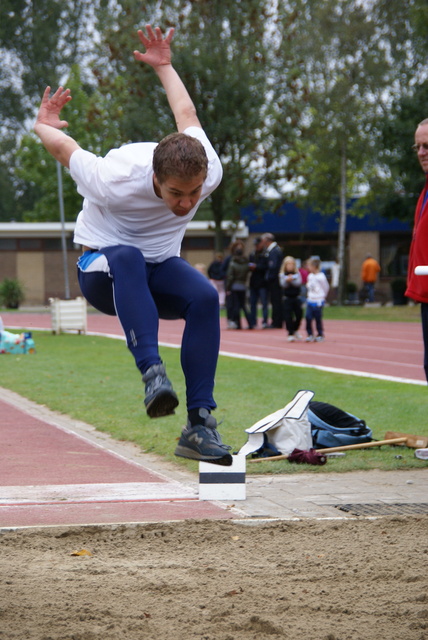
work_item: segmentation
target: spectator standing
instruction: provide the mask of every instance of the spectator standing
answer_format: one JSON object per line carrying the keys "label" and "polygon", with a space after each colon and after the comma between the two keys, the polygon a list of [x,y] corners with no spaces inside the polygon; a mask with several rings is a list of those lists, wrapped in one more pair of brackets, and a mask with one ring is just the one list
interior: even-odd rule
{"label": "spectator standing", "polygon": [[[309,273],[307,283],[306,320],[307,342],[320,342],[324,340],[324,336],[322,316],[324,304],[329,291],[329,284],[325,275],[321,270],[321,262],[319,258],[311,258],[308,263]],[[315,322],[317,333],[316,338],[313,334],[312,322]]]}
{"label": "spectator standing", "polygon": [[361,279],[363,283],[366,294],[366,301],[370,302],[374,302],[374,296],[375,284],[379,273],[381,268],[378,262],[374,259],[370,253],[368,253],[365,260],[362,264],[361,273]]}
{"label": "spectator standing", "polygon": [[268,323],[268,295],[266,278],[267,264],[267,255],[264,248],[262,239],[259,237],[254,240],[254,250],[249,257],[249,265],[251,274],[249,282],[250,308],[251,326],[257,327],[257,309],[259,300],[262,306],[262,327],[267,329]]}
{"label": "spectator standing", "polygon": [[220,307],[224,309],[225,303],[225,288],[224,277],[225,279],[223,254],[217,253],[215,258],[211,263],[208,268],[208,276],[211,282],[217,291],[219,298]]}
{"label": "spectator standing", "polygon": [[225,258],[223,262],[224,285],[225,291],[225,306],[226,310],[227,324],[228,328],[236,328],[235,324],[232,317],[232,298],[230,294],[228,295],[226,288],[226,283],[227,273],[232,256],[235,249],[239,244],[244,251],[244,244],[242,240],[234,240],[229,246],[229,254]]}
{"label": "spectator standing", "polygon": [[414,267],[428,265],[428,119],[423,119],[416,128],[414,149],[421,167],[426,176],[426,181],[417,203],[415,212],[413,234],[409,257],[406,296],[420,303],[424,349],[424,368],[427,381],[428,381],[428,275],[415,276]]}
{"label": "spectator standing", "polygon": [[267,268],[265,277],[271,306],[271,323],[268,328],[282,328],[283,324],[282,299],[282,292],[279,280],[279,273],[283,259],[283,255],[282,251],[276,242],[273,234],[269,233],[265,233],[262,237],[263,245],[267,255]]}
{"label": "spectator standing", "polygon": [[248,275],[250,271],[248,257],[244,255],[244,249],[243,245],[239,244],[234,248],[231,259],[228,266],[226,281],[226,291],[231,299],[232,324],[229,328],[241,329],[241,309],[243,312],[248,324],[248,329],[253,329],[249,312],[246,304]]}
{"label": "spectator standing", "polygon": [[295,258],[291,256],[286,256],[282,263],[279,275],[279,281],[283,291],[283,312],[286,329],[288,333],[288,341],[291,342],[302,338],[298,331],[302,318],[302,305],[300,297],[302,277],[297,267]]}

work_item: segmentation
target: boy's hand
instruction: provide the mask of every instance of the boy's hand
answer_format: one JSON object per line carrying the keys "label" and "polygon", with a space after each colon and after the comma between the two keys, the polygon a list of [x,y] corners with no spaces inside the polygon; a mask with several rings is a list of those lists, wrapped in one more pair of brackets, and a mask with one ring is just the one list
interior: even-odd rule
{"label": "boy's hand", "polygon": [[146,25],[147,36],[140,30],[137,32],[141,42],[145,46],[146,52],[142,53],[137,50],[134,51],[134,56],[137,61],[143,62],[155,68],[164,65],[171,64],[171,56],[170,43],[174,34],[174,28],[171,28],[164,39],[160,28],[156,27],[154,32],[150,24]]}
{"label": "boy's hand", "polygon": [[36,121],[36,124],[44,124],[57,129],[61,129],[68,126],[68,122],[64,120],[60,120],[59,115],[63,107],[72,99],[69,89],[58,88],[50,99],[49,96],[51,88],[48,86],[44,92],[39,110]]}

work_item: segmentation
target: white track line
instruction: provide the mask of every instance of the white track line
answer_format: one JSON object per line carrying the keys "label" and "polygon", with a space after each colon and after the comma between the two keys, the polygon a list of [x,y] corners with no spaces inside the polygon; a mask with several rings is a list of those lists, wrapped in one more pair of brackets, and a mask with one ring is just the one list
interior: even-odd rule
{"label": "white track line", "polygon": [[154,482],[140,483],[110,483],[51,485],[12,486],[0,486],[0,507],[30,504],[63,504],[89,502],[141,502],[161,500],[185,500],[197,497],[196,491],[183,485],[162,482],[158,483]]}

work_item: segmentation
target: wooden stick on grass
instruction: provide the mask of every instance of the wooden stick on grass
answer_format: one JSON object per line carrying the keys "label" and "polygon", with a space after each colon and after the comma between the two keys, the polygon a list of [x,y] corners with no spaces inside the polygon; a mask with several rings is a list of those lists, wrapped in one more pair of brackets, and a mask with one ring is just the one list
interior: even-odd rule
{"label": "wooden stick on grass", "polygon": [[[407,441],[407,437],[400,437],[391,439],[378,441],[373,441],[365,443],[361,443],[352,445],[345,445],[336,447],[320,449],[316,449],[317,452],[327,454],[329,453],[345,451],[357,449],[362,449],[377,446],[397,444],[405,443]],[[289,454],[282,454],[284,455],[274,456],[266,458],[254,458],[247,461],[251,463],[257,463],[265,461],[271,461],[288,459]]]}

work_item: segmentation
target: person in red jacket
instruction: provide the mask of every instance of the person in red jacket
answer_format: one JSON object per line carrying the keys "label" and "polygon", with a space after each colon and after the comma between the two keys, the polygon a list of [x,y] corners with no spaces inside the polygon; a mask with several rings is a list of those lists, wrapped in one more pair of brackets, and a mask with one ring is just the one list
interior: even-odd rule
{"label": "person in red jacket", "polygon": [[424,368],[426,377],[428,382],[428,276],[415,275],[415,266],[428,265],[428,119],[424,119],[417,127],[415,134],[415,141],[414,148],[422,169],[427,177],[424,188],[418,200],[415,213],[413,235],[410,250],[408,268],[407,287],[405,295],[421,304],[421,314],[424,348]]}

